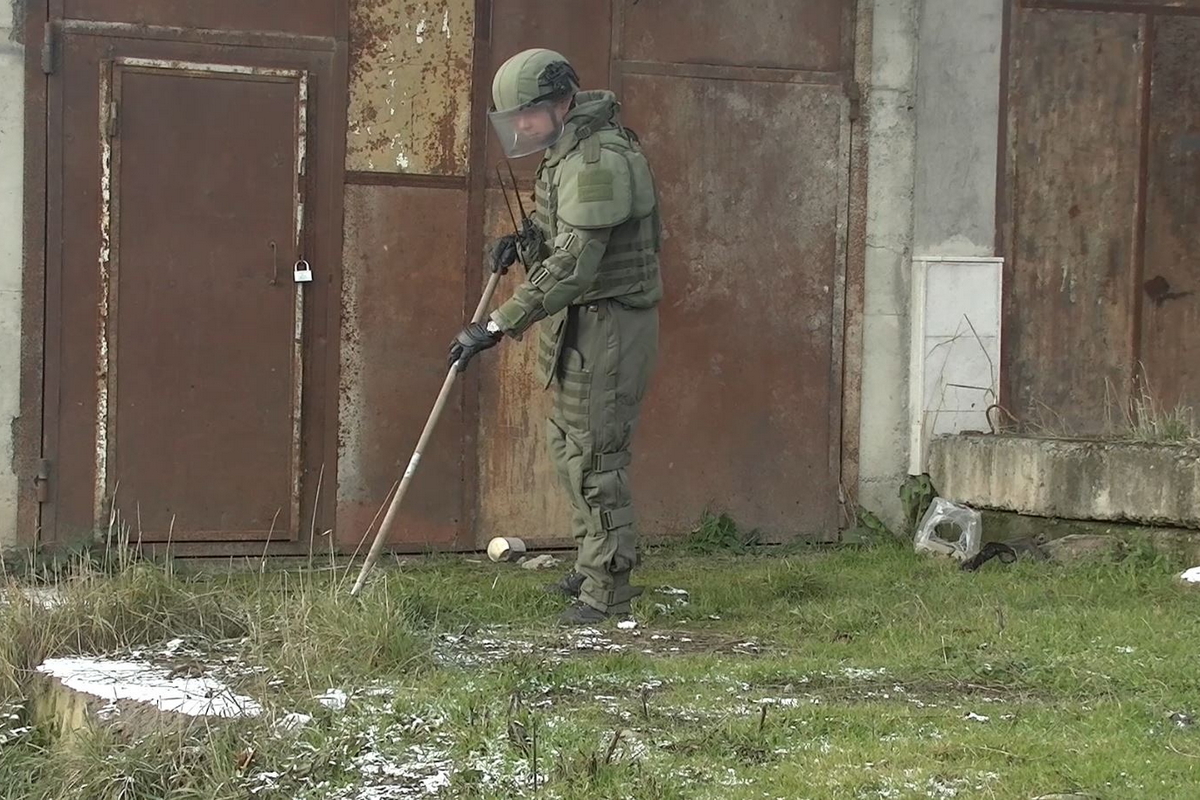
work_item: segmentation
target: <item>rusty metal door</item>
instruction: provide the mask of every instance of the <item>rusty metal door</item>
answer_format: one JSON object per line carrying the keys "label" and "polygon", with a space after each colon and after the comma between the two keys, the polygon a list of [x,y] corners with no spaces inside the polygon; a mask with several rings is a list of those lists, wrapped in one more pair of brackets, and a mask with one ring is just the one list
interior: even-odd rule
{"label": "rusty metal door", "polygon": [[1197,256],[1197,243],[1200,239],[1200,4],[1193,4],[1194,17],[1159,17],[1152,19],[1151,89],[1146,154],[1147,160],[1144,247],[1140,300],[1142,310],[1137,348],[1147,391],[1162,410],[1170,411],[1180,406],[1196,409],[1200,404],[1200,314],[1200,260]]}
{"label": "rusty metal door", "polygon": [[[576,62],[587,89],[609,85],[619,94],[624,121],[640,135],[658,179],[665,225],[661,356],[634,444],[634,493],[643,534],[671,535],[684,531],[707,509],[727,511],[744,527],[762,529],[768,538],[834,539],[838,531],[844,324],[855,4],[847,0],[796,3],[783,0],[608,2],[571,6],[526,0],[496,1],[493,11],[492,67],[525,46],[550,43]],[[562,543],[568,512],[547,457],[542,433],[545,399],[530,379],[534,342],[508,348],[482,366],[478,537],[513,533],[543,544]],[[489,235],[510,228],[498,189],[491,190],[486,202]],[[526,181],[534,165],[522,164]]]}
{"label": "rusty metal door", "polygon": [[1012,6],[1008,54],[1006,188],[1002,245],[1008,260],[1005,304],[1004,403],[1032,430],[1058,435],[1124,434],[1139,414],[1200,404],[1200,355],[1194,330],[1200,321],[1200,266],[1193,254],[1200,223],[1198,184],[1200,180],[1200,81],[1200,2],[1163,0],[1105,4],[1024,0]]}
{"label": "rusty metal door", "polygon": [[320,474],[324,404],[311,397],[312,365],[319,374],[325,357],[320,328],[333,263],[320,257],[312,227],[310,127],[313,76],[328,77],[328,59],[320,55],[68,34],[64,38],[58,79],[51,82],[46,449],[55,475],[44,519],[43,541],[69,540],[119,519],[142,541],[298,541],[303,511],[311,511]]}

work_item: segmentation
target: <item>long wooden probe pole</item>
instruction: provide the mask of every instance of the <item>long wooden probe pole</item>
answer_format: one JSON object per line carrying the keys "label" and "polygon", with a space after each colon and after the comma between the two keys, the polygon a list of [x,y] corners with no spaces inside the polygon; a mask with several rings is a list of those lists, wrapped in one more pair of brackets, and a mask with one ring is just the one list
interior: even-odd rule
{"label": "long wooden probe pole", "polygon": [[[442,413],[459,374],[459,366],[457,362],[451,366],[399,485],[396,491],[350,594],[355,597],[365,584],[369,572],[378,558],[394,524],[405,495],[420,462],[423,453]],[[472,322],[481,322],[490,303],[501,276],[500,272],[493,272],[472,318]]]}

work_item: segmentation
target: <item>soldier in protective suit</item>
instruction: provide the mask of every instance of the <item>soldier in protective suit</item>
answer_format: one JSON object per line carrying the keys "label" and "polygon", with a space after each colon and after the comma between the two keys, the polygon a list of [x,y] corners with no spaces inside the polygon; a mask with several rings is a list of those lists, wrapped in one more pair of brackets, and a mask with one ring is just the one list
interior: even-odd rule
{"label": "soldier in protective suit", "polygon": [[498,69],[493,82],[494,107],[489,117],[507,157],[515,158],[546,150],[537,174],[535,225],[501,239],[493,251],[493,270],[506,270],[520,254],[528,269],[526,279],[484,324],[467,325],[451,345],[450,361],[464,367],[471,357],[507,336],[519,338],[535,323],[540,323],[538,381],[553,392],[553,411],[547,426],[550,452],[573,509],[572,529],[578,548],[575,569],[552,588],[576,599],[559,620],[564,624],[590,624],[630,613],[630,601],[642,591],[630,585],[630,574],[636,563],[634,516],[627,472],[632,436],[658,348],[658,304],[663,294],[659,270],[660,226],[653,175],[634,135],[618,122],[616,97],[609,91],[581,91],[576,72],[562,55],[546,49],[531,49],[513,56]]}

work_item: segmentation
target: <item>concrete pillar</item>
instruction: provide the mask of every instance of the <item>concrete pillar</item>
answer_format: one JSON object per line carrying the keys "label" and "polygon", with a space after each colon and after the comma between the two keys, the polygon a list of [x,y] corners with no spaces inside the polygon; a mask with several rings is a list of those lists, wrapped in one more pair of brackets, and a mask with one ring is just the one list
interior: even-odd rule
{"label": "concrete pillar", "polygon": [[[894,527],[902,517],[897,492],[906,474],[923,472],[925,447],[931,434],[987,426],[984,412],[998,384],[1000,329],[1000,264],[994,257],[1003,0],[873,0],[870,80],[867,89],[868,182],[862,378],[859,503]],[[951,384],[976,385],[974,390],[960,390]]]}
{"label": "concrete pillar", "polygon": [[17,478],[13,466],[13,423],[19,413],[19,397],[22,264],[24,80],[24,49],[19,41],[22,3],[18,0],[11,0],[0,7],[0,547],[16,544],[16,506]]}
{"label": "concrete pillar", "polygon": [[918,26],[920,0],[873,0],[870,80],[865,90],[868,149],[868,170],[861,407],[859,504],[893,526],[902,518],[897,493],[906,471],[908,448],[909,294],[908,271],[912,256],[914,171],[917,130],[916,99]]}

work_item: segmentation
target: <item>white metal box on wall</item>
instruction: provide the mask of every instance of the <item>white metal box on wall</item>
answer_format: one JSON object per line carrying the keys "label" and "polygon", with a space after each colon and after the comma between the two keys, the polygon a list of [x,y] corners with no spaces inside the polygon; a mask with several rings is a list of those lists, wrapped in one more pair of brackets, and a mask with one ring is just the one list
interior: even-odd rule
{"label": "white metal box on wall", "polygon": [[1002,258],[928,256],[913,258],[912,279],[910,370],[910,474],[924,473],[929,441],[935,435],[988,430],[987,409],[998,402],[1001,324]]}

